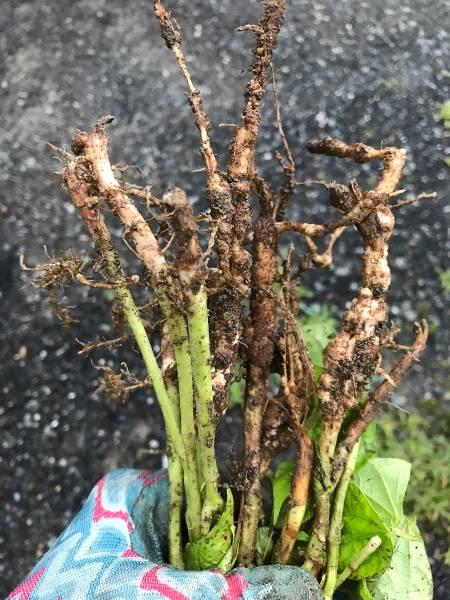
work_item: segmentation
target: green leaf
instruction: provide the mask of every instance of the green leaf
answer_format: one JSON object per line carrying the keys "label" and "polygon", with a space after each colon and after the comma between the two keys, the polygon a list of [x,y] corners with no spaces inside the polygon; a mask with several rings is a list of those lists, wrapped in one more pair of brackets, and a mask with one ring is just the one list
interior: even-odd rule
{"label": "green leaf", "polygon": [[450,446],[447,441],[450,422],[450,413],[445,413],[442,403],[437,407],[422,405],[428,416],[424,417],[417,414],[407,414],[396,411],[382,417],[379,432],[380,441],[379,454],[383,456],[404,458],[412,463],[411,478],[404,504],[409,512],[417,516],[419,522],[425,524],[430,531],[435,530],[439,535],[450,530],[450,504],[448,500],[448,482],[450,478]]}
{"label": "green leaf", "polygon": [[376,424],[373,420],[366,429],[364,433],[361,437],[357,460],[356,464],[355,471],[357,471],[361,468],[377,453],[378,441]]}
{"label": "green leaf", "polygon": [[289,497],[291,488],[292,477],[294,466],[294,462],[291,460],[285,460],[279,464],[272,480],[273,507],[272,518],[273,525],[276,526],[284,503]]}
{"label": "green leaf", "polygon": [[374,536],[379,536],[382,542],[379,548],[365,560],[355,572],[351,574],[351,579],[362,579],[382,573],[389,565],[393,550],[393,545],[389,531],[365,495],[355,484],[351,483],[348,490],[344,507],[342,537],[339,560],[339,571],[343,570],[355,558]]}
{"label": "green leaf", "polygon": [[230,386],[230,408],[237,406],[241,408],[244,404],[245,386],[245,370],[241,362],[239,360],[235,367],[233,380]]}
{"label": "green leaf", "polygon": [[[304,515],[303,518],[302,523],[307,523],[314,515],[314,504],[312,488],[311,490],[310,488]],[[303,532],[299,532],[299,536],[301,533]]]}
{"label": "green leaf", "polygon": [[233,381],[230,387],[230,407],[240,406],[241,408],[244,404],[245,382],[242,378],[241,380],[237,380]]}
{"label": "green leaf", "polygon": [[305,531],[299,531],[296,537],[296,540],[301,543],[308,543],[310,539],[310,534],[309,534]]}
{"label": "green leaf", "polygon": [[269,386],[269,390],[270,389],[272,393],[278,388],[279,388],[281,377],[279,373],[270,373],[268,382]]}
{"label": "green leaf", "polygon": [[335,335],[337,322],[330,308],[326,307],[320,307],[319,309],[315,308],[303,309],[307,313],[299,321],[299,326],[316,372],[317,378],[323,371],[323,352],[332,337]]}
{"label": "green leaf", "polygon": [[108,289],[103,292],[105,298],[108,302],[112,302],[115,298],[115,294],[113,290]]}
{"label": "green leaf", "polygon": [[294,289],[298,296],[303,299],[308,298],[310,298],[314,296],[314,292],[310,289],[301,285],[294,287]]}
{"label": "green leaf", "polygon": [[268,527],[259,527],[257,531],[256,554],[256,561],[258,566],[264,565],[271,554],[274,545],[273,536],[273,532],[274,530]]}
{"label": "green leaf", "polygon": [[305,429],[307,433],[313,444],[319,445],[320,441],[320,437],[322,421],[322,413],[318,399],[313,396],[312,401],[307,418],[304,424]]}
{"label": "green leaf", "polygon": [[450,567],[450,547],[446,552],[444,558],[444,564],[449,567]]}
{"label": "green leaf", "polygon": [[221,560],[217,567],[218,570],[224,573],[226,573],[230,571],[234,565],[236,561],[237,555],[237,550],[236,552],[234,546],[235,545],[231,544],[224,556]]}
{"label": "green leaf", "polygon": [[406,492],[409,480],[411,467],[410,463],[400,459],[390,458],[372,458],[358,471],[354,475],[353,481],[368,499],[375,510],[385,525],[390,528],[395,527],[400,523],[403,517],[403,502]]}
{"label": "green leaf", "polygon": [[444,127],[446,128],[450,128],[450,100],[448,100],[442,104],[439,110],[438,115],[439,119],[443,121],[444,123]]}
{"label": "green leaf", "polygon": [[397,538],[390,566],[384,573],[375,579],[367,581],[367,587],[374,600],[431,600],[433,596],[431,572],[424,544],[417,526],[412,520],[405,518],[402,524],[404,536]]}
{"label": "green leaf", "polygon": [[232,554],[232,548],[235,530],[234,523],[234,502],[231,490],[227,487],[227,499],[225,508],[218,521],[207,535],[196,541],[187,544],[185,550],[185,561],[187,569],[196,570],[201,570],[213,568],[217,568],[227,570],[232,566],[228,564]]}
{"label": "green leaf", "polygon": [[[439,272],[439,278],[440,284],[443,290],[450,293],[450,268]],[[450,156],[449,158],[449,167],[450,165]]]}

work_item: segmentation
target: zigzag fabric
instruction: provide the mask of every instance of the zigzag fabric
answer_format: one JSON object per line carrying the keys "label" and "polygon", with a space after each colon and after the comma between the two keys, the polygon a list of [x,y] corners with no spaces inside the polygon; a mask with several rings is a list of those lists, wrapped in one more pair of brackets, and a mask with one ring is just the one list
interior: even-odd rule
{"label": "zigzag fabric", "polygon": [[322,598],[317,582],[301,569],[294,567],[262,567],[254,569],[235,569],[226,576],[215,570],[199,572],[179,571],[164,565],[163,560],[167,547],[168,493],[167,471],[154,472],[119,469],[108,474],[96,484],[82,509],[22,583],[12,591],[6,600],[255,600],[264,599],[317,600]]}

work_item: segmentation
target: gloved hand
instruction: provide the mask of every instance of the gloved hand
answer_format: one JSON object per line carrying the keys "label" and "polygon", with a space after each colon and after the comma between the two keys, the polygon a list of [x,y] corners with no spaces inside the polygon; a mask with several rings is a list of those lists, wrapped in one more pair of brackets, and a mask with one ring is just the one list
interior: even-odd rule
{"label": "gloved hand", "polygon": [[8,596],[7,600],[257,600],[320,600],[322,595],[316,580],[300,568],[287,566],[271,566],[252,569],[237,568],[225,576],[216,570],[198,572],[177,570],[163,564],[163,557],[166,553],[168,512],[168,483],[166,470],[155,472],[119,469],[110,473],[97,483],[81,510],[21,584]]}

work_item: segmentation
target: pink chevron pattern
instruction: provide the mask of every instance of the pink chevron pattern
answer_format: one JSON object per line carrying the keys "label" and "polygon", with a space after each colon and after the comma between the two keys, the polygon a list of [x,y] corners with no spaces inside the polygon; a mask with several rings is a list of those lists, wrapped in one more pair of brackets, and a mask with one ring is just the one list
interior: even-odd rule
{"label": "pink chevron pattern", "polygon": [[97,485],[97,492],[94,503],[93,522],[96,523],[104,519],[118,519],[124,521],[126,524],[129,532],[133,531],[133,526],[130,519],[130,515],[124,510],[114,511],[107,510],[103,505],[102,500],[102,494],[105,483],[105,479],[101,479]]}
{"label": "pink chevron pattern", "polygon": [[159,479],[163,478],[167,478],[167,473],[163,471],[162,472],[156,473],[156,474],[149,477],[149,476],[146,477],[144,483],[144,488],[149,487],[155,484]]}
{"label": "pink chevron pattern", "polygon": [[170,586],[159,581],[157,575],[158,572],[164,565],[156,565],[147,571],[144,575],[140,583],[140,588],[144,590],[149,590],[158,591],[163,597],[169,600],[189,600],[189,597],[176,590]]}
{"label": "pink chevron pattern", "polygon": [[228,589],[224,594],[220,600],[238,600],[242,598],[244,593],[248,587],[248,583],[241,574],[237,573],[232,573],[226,577],[226,581]]}
{"label": "pink chevron pattern", "polygon": [[137,553],[132,547],[130,547],[124,551],[121,555],[121,557],[126,558],[137,558],[141,559],[143,558],[141,554]]}
{"label": "pink chevron pattern", "polygon": [[9,596],[7,600],[30,600],[30,596],[33,591],[46,570],[41,567],[35,574],[30,577],[26,579],[13,590]]}

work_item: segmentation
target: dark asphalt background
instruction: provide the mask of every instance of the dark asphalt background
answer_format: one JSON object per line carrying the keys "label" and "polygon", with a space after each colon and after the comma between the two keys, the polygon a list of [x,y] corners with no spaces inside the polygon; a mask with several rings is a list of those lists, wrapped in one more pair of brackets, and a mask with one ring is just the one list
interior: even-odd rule
{"label": "dark asphalt background", "polygon": [[[148,173],[147,180],[158,194],[175,183],[188,191],[192,200],[202,201],[204,177],[192,171],[200,167],[197,134],[174,61],[161,39],[148,0],[59,0],[34,2],[3,0],[0,15],[0,162],[1,248],[0,261],[1,319],[0,344],[2,401],[0,407],[0,594],[5,594],[32,566],[80,506],[100,475],[116,466],[159,467],[160,456],[146,453],[164,446],[159,410],[145,393],[120,406],[94,393],[97,374],[88,359],[79,358],[74,337],[87,340],[110,331],[102,297],[73,289],[69,299],[79,320],[71,334],[64,333],[55,321],[44,295],[30,285],[30,275],[19,270],[18,255],[23,252],[29,265],[45,260],[44,243],[50,253],[61,249],[86,247],[87,238],[53,171],[59,168],[47,143],[69,144],[74,128],[88,128],[100,114],[111,113],[117,118],[110,130],[114,160],[142,166]],[[449,397],[446,299],[438,280],[438,271],[447,267],[449,211],[447,193],[450,170],[442,158],[450,154],[449,134],[435,116],[441,103],[450,97],[450,3],[445,0],[324,1],[292,0],[275,59],[285,127],[298,164],[298,179],[346,179],[359,173],[361,184],[373,180],[378,166],[356,167],[349,162],[308,156],[303,147],[308,138],[327,134],[375,145],[400,145],[408,149],[408,161],[402,185],[410,196],[436,190],[441,200],[401,210],[391,252],[394,281],[390,298],[392,316],[401,320],[406,332],[417,317],[426,316],[434,329],[424,358],[395,396],[395,402],[411,408],[424,397],[440,404]],[[238,121],[253,39],[250,33],[234,33],[236,26],[257,20],[262,5],[254,0],[172,0],[169,5],[183,29],[188,62],[214,124]],[[315,300],[344,307],[356,285],[360,252],[357,237],[351,234],[338,244],[334,271],[314,274],[305,283],[317,292]],[[279,143],[273,124],[271,97],[265,104],[264,129],[258,149],[258,165],[272,182],[280,181],[272,156]],[[327,218],[326,198],[319,187],[298,188],[294,213],[310,220]],[[230,130],[216,128],[213,134],[222,157],[225,153]],[[442,585],[445,572],[435,564],[438,582],[436,597],[444,598]],[[226,430],[221,445],[225,454],[230,434]]]}

